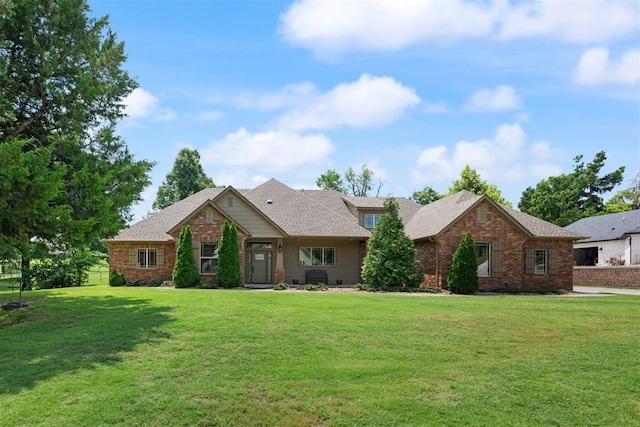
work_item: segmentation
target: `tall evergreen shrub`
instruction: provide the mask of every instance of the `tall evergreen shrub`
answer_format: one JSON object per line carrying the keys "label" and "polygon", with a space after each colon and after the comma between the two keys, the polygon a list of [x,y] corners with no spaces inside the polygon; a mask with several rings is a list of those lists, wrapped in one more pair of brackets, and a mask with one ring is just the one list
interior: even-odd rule
{"label": "tall evergreen shrub", "polygon": [[192,287],[198,285],[200,281],[200,275],[195,260],[193,252],[192,234],[188,225],[182,228],[182,230],[180,235],[172,278],[175,286],[181,288]]}
{"label": "tall evergreen shrub", "polygon": [[238,236],[236,224],[225,220],[222,229],[221,238],[218,249],[218,269],[217,274],[218,284],[222,287],[229,288],[238,286],[241,282],[240,250],[238,242]]}
{"label": "tall evergreen shrub", "polygon": [[478,290],[478,283],[477,264],[475,248],[475,244],[470,232],[467,232],[453,256],[452,260],[451,269],[446,279],[449,290],[454,293],[463,294],[472,294]]}
{"label": "tall evergreen shrub", "polygon": [[367,243],[367,253],[363,262],[362,273],[363,278],[374,290],[396,290],[400,288],[409,289],[417,288],[421,280],[418,274],[419,263],[415,258],[415,250],[413,242],[404,232],[404,226],[399,215],[399,206],[395,198],[387,198],[384,204],[386,212],[374,228]]}

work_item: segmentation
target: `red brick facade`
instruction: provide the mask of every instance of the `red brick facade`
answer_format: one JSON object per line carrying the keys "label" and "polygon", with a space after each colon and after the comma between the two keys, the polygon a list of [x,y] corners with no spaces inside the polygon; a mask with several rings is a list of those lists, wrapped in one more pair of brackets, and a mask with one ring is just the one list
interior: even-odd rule
{"label": "red brick facade", "polygon": [[[483,202],[462,216],[435,238],[416,242],[416,256],[425,275],[424,285],[444,287],[454,253],[465,233],[470,231],[475,243],[488,243],[490,248],[490,277],[479,277],[479,286],[481,290],[487,290],[503,288],[527,290],[556,290],[560,289],[571,290],[573,283],[573,271],[571,263],[573,242],[569,240],[532,240],[512,221],[491,204]],[[527,254],[533,250],[546,250],[548,255],[547,262],[548,270],[546,274],[535,274],[527,269]]]}
{"label": "red brick facade", "polygon": [[[207,206],[188,218],[186,222],[174,230],[171,234],[174,240],[165,242],[123,242],[113,241],[109,242],[110,254],[110,273],[114,269],[123,274],[128,281],[139,280],[143,282],[148,282],[152,280],[171,280],[176,257],[177,242],[183,225],[189,225],[192,233],[193,239],[194,254],[196,258],[196,264],[199,263],[200,242],[219,242],[221,235],[221,230],[225,217],[216,209],[212,206]],[[139,249],[155,249],[157,254],[157,268],[137,268],[137,253]],[[238,229],[238,237],[240,249],[240,265],[244,266],[244,251],[247,234],[242,229]],[[202,274],[201,281],[211,283],[215,282],[215,274]],[[244,283],[244,270],[242,266],[242,283]]]}
{"label": "red brick facade", "polygon": [[599,267],[595,266],[573,267],[573,283],[576,285],[586,285],[603,286],[607,285],[626,286],[640,288],[640,265],[631,265],[629,266],[613,266]]}

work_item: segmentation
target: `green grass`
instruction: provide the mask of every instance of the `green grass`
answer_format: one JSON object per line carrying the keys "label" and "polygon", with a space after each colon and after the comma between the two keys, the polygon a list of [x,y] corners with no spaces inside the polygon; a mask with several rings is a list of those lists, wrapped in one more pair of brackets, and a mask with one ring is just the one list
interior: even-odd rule
{"label": "green grass", "polygon": [[[180,290],[161,288],[113,288],[96,286],[24,293],[31,306],[28,310],[0,314],[0,417],[3,425],[79,425],[264,426],[440,425],[587,426],[640,425],[640,297],[495,296],[457,297],[344,293],[280,292],[226,290]],[[0,302],[12,299],[11,291],[0,291]]]}

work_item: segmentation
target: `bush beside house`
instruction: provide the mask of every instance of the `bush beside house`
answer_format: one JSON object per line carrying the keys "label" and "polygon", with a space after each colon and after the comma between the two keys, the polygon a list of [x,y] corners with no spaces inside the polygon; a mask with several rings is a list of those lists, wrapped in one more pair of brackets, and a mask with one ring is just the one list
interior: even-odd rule
{"label": "bush beside house", "polygon": [[471,294],[478,291],[478,275],[477,271],[478,267],[476,257],[475,248],[475,244],[470,232],[467,232],[454,254],[452,259],[451,268],[446,280],[450,291],[459,294]]}
{"label": "bush beside house", "polygon": [[218,284],[222,287],[229,288],[239,286],[241,283],[242,277],[240,263],[240,249],[238,243],[238,233],[235,223],[225,220],[222,227],[221,238],[218,249],[218,267],[217,276]]}
{"label": "bush beside house", "polygon": [[175,266],[174,267],[172,279],[176,287],[184,288],[198,285],[200,281],[200,276],[195,261],[192,245],[192,234],[189,226],[184,226],[181,231],[177,250]]}

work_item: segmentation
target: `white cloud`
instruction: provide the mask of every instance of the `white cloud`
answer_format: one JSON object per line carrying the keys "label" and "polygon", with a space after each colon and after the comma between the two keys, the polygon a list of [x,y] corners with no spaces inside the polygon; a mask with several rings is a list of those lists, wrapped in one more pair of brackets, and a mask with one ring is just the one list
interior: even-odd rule
{"label": "white cloud", "polygon": [[125,106],[125,114],[129,117],[134,119],[147,117],[153,112],[159,103],[158,99],[150,93],[141,88],[135,88],[128,96],[124,98],[123,102]]}
{"label": "white cloud", "polygon": [[412,174],[416,182],[435,181],[450,181],[458,177],[464,166],[468,164],[479,172],[484,179],[507,182],[520,180],[531,175],[542,178],[549,176],[549,172],[556,172],[560,169],[553,162],[560,157],[558,151],[551,149],[548,143],[544,141],[533,142],[527,147],[525,132],[519,124],[503,124],[497,128],[493,138],[473,141],[460,141],[451,149],[444,145],[429,147],[421,152],[416,163],[416,167]]}
{"label": "white cloud", "polygon": [[484,112],[497,112],[514,110],[522,108],[522,104],[517,93],[512,86],[506,86],[502,85],[492,89],[483,89],[476,92],[465,102],[464,108],[469,111]]}
{"label": "white cloud", "polygon": [[586,0],[582,1],[534,0],[519,2],[504,0],[481,2],[466,0],[437,1],[415,0],[386,0],[346,1],[302,0],[292,4],[288,10],[281,15],[279,31],[283,38],[293,44],[304,46],[321,55],[328,55],[353,50],[379,50],[384,51],[399,50],[418,43],[434,41],[447,41],[471,38],[486,37],[501,40],[508,40],[529,37],[541,37],[570,43],[603,42],[638,32],[638,2],[633,0]]}
{"label": "white cloud", "polygon": [[637,0],[586,0],[578,1],[556,0],[539,0],[518,3],[510,7],[502,8],[499,37],[505,39],[512,39],[526,37],[543,37],[573,43],[603,42],[637,32],[639,28],[638,17],[639,10]]}
{"label": "white cloud", "polygon": [[640,49],[630,49],[622,54],[619,61],[610,61],[608,49],[603,47],[589,48],[583,53],[574,71],[573,78],[577,83],[586,85],[615,84],[632,86],[640,83]]}
{"label": "white cloud", "polygon": [[408,108],[419,103],[420,99],[412,88],[405,86],[389,77],[379,77],[363,74],[357,81],[338,85],[328,92],[311,98],[305,103],[294,108],[287,112],[278,120],[277,128],[293,131],[299,131],[313,129],[327,129],[345,126],[355,127],[376,126],[383,125],[394,121]]}
{"label": "white cloud", "polygon": [[319,95],[316,86],[310,82],[302,82],[284,86],[281,90],[275,93],[269,93],[255,94],[248,92],[241,93],[232,100],[234,104],[242,108],[254,109],[262,111],[267,111],[300,105],[300,104]]}
{"label": "white cloud", "polygon": [[203,122],[210,122],[215,121],[222,117],[223,113],[217,110],[213,110],[211,111],[203,111],[197,114],[195,118],[196,121]]}
{"label": "white cloud", "polygon": [[491,30],[492,21],[490,8],[474,3],[457,0],[445,2],[432,2],[416,0],[402,0],[335,1],[317,0],[304,0],[294,3],[281,17],[280,33],[289,42],[307,47],[321,54],[326,54],[354,49],[375,50],[396,50],[424,40],[436,39],[447,40],[465,37],[475,37],[486,34]]}
{"label": "white cloud", "polygon": [[444,102],[432,102],[422,101],[422,109],[425,113],[432,114],[441,114],[449,112],[449,106]]}
{"label": "white cloud", "polygon": [[252,133],[241,127],[237,132],[227,135],[224,139],[215,141],[201,151],[202,164],[220,164],[229,166],[248,167],[254,167],[271,170],[290,170],[297,167],[322,161],[336,149],[326,136],[319,134],[300,135],[293,132],[275,131]]}

